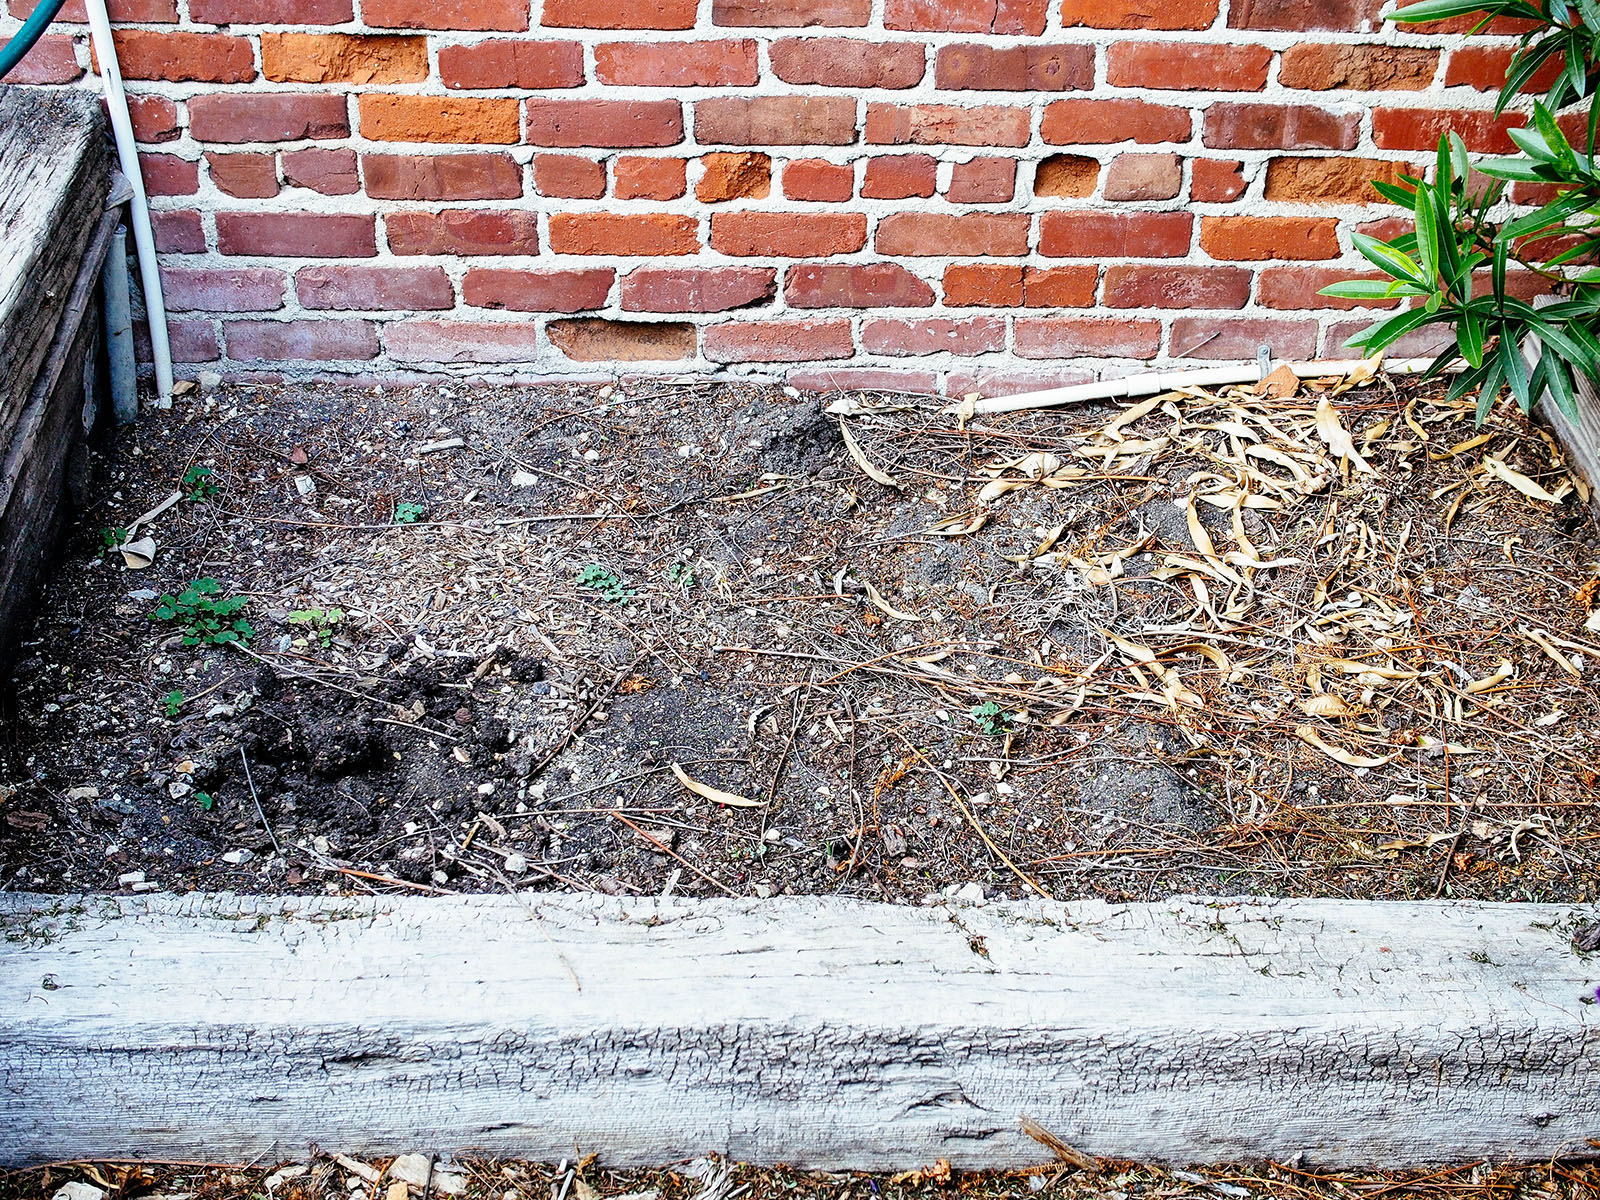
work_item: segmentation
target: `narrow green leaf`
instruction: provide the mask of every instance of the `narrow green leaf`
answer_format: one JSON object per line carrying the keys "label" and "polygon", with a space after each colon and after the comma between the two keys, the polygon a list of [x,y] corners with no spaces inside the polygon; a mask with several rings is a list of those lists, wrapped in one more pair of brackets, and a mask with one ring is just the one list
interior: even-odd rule
{"label": "narrow green leaf", "polygon": [[[1578,424],[1580,419],[1573,386],[1566,363],[1557,358],[1547,369],[1547,377],[1548,389],[1563,414],[1574,424]],[[1544,358],[1550,359],[1548,352]]]}
{"label": "narrow green leaf", "polygon": [[1400,313],[1374,325],[1347,341],[1346,346],[1365,347],[1372,353],[1385,349],[1406,334],[1434,320],[1434,315],[1422,307]]}
{"label": "narrow green leaf", "polygon": [[1476,424],[1482,425],[1499,396],[1503,383],[1503,375],[1501,361],[1497,357],[1488,364],[1483,378],[1479,385],[1479,392],[1476,413]]}
{"label": "narrow green leaf", "polygon": [[1417,249],[1425,284],[1431,287],[1438,276],[1441,257],[1439,251],[1440,230],[1435,201],[1436,187],[1424,186],[1417,190],[1413,212],[1416,227]]}
{"label": "narrow green leaf", "polygon": [[1417,263],[1392,245],[1366,234],[1355,233],[1352,240],[1355,247],[1364,257],[1390,275],[1426,287],[1432,287],[1432,280]]}
{"label": "narrow green leaf", "polygon": [[1329,285],[1319,290],[1319,295],[1348,299],[1391,299],[1403,296],[1424,294],[1424,289],[1408,283],[1377,280],[1350,280]]}
{"label": "narrow green leaf", "polygon": [[1474,313],[1469,309],[1463,311],[1457,326],[1458,342],[1462,356],[1472,368],[1480,368],[1483,364],[1484,334],[1482,324]]}

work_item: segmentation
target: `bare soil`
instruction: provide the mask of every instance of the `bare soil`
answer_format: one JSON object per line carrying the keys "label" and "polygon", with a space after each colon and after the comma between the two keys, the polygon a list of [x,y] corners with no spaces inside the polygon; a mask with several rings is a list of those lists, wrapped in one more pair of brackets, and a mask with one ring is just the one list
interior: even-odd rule
{"label": "bare soil", "polygon": [[[913,903],[945,891],[1141,899],[1180,893],[1589,901],[1599,876],[1600,634],[1584,628],[1597,601],[1597,532],[1548,435],[1503,408],[1482,428],[1442,387],[1380,378],[1352,390],[1331,379],[1290,397],[1233,392],[967,418],[910,396],[803,397],[761,384],[645,382],[524,390],[461,386],[355,391],[317,385],[227,389],[149,415],[96,448],[91,500],[15,664],[0,731],[0,889],[17,890],[431,891],[573,888],[632,894],[826,892]],[[181,621],[151,619],[159,603],[199,578],[248,601],[249,645],[183,645]],[[198,468],[204,485],[133,533],[156,538],[154,565],[135,570],[106,545]],[[689,791],[684,775],[747,803]]]}

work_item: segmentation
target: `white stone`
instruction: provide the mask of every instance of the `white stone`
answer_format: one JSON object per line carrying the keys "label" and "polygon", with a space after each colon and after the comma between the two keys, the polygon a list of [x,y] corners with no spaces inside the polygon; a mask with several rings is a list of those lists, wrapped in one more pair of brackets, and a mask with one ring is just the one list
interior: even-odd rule
{"label": "white stone", "polygon": [[520,875],[526,873],[529,864],[526,856],[520,853],[514,852],[505,857],[504,870],[511,875]]}
{"label": "white stone", "polygon": [[986,900],[986,892],[982,885],[974,881],[966,884],[957,889],[954,898],[967,903],[982,905]]}
{"label": "white stone", "polygon": [[54,1193],[52,1200],[102,1200],[107,1194],[103,1189],[83,1181],[73,1181],[66,1184]]}
{"label": "white stone", "polygon": [[253,860],[256,854],[251,850],[243,848],[225,853],[222,857],[223,861],[231,865],[243,865]]}

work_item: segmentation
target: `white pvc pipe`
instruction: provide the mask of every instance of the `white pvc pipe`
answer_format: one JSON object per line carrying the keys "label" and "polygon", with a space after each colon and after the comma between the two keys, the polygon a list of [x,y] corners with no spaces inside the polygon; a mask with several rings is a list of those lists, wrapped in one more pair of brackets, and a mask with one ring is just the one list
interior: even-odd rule
{"label": "white pvc pipe", "polygon": [[[1151,395],[1188,387],[1208,387],[1259,381],[1262,377],[1259,365],[1253,363],[1182,371],[1152,372],[1006,397],[977,400],[970,411],[980,415],[1062,406],[1089,401]],[[1307,362],[1282,364],[1302,378],[1348,375],[1362,365],[1364,360],[1320,360]],[[1385,363],[1382,370],[1396,374],[1415,374],[1425,370],[1432,360],[1416,359]],[[953,405],[945,411],[957,411],[963,406]]]}
{"label": "white pvc pipe", "polygon": [[174,383],[165,304],[159,275],[149,210],[105,0],[86,0],[93,45],[105,87],[107,105],[122,172],[132,188],[131,217],[149,327],[157,391],[156,402],[159,407],[170,407]]}

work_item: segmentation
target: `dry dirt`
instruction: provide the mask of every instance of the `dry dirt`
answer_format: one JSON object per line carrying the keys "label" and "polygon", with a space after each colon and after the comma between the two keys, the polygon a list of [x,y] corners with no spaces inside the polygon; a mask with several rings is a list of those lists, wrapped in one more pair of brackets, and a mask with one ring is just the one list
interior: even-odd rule
{"label": "dry dirt", "polygon": [[[1584,628],[1596,601],[1596,530],[1546,435],[1502,409],[1481,432],[1441,385],[1379,380],[1339,394],[1334,380],[1298,396],[1202,395],[965,419],[925,400],[871,394],[818,399],[753,384],[635,382],[526,391],[463,386],[354,391],[314,385],[227,389],[148,415],[96,449],[92,497],[15,664],[0,737],[0,889],[17,890],[437,891],[563,888],[702,895],[826,892],[913,903],[945,890],[1137,899],[1182,893],[1589,901],[1597,878],[1600,634]],[[246,602],[249,646],[182,645],[180,622],[151,619],[162,597],[205,577]],[[202,485],[134,534],[156,538],[155,565],[136,571],[106,545],[198,468]],[[747,801],[736,806],[686,790],[671,769]]]}

